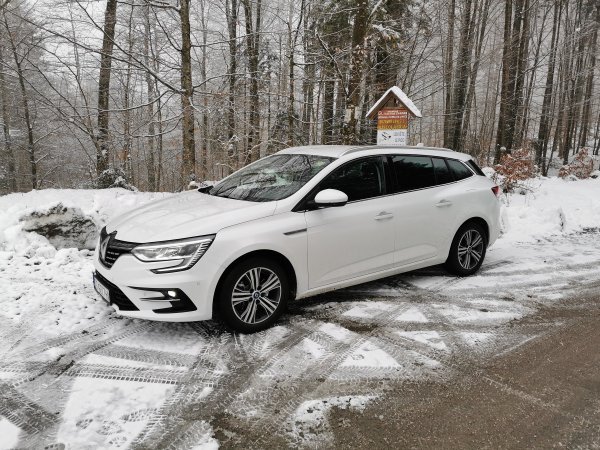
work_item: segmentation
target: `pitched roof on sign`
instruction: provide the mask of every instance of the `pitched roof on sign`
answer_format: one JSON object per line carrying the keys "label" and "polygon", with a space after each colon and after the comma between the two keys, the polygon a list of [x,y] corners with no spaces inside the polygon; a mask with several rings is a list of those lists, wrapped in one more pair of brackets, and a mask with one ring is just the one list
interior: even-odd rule
{"label": "pitched roof on sign", "polygon": [[371,117],[375,112],[382,108],[392,94],[416,117],[422,118],[422,114],[409,97],[397,86],[393,86],[387,90],[385,94],[379,99],[367,113],[367,117]]}

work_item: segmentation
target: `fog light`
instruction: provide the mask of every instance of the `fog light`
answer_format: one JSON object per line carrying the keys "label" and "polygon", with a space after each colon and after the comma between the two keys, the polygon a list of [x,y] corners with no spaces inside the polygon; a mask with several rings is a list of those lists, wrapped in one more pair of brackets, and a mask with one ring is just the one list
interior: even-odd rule
{"label": "fog light", "polygon": [[177,292],[173,290],[169,290],[168,292],[167,290],[167,295],[172,298],[177,298]]}

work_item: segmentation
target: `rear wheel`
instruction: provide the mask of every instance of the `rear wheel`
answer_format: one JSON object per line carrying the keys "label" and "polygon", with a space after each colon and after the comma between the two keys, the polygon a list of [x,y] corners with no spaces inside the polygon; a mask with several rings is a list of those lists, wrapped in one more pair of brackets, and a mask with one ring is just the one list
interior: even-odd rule
{"label": "rear wheel", "polygon": [[271,326],[285,310],[290,294],[290,289],[287,273],[279,264],[265,258],[252,258],[236,264],[224,278],[219,294],[219,310],[224,321],[234,330],[248,333],[262,330]]}
{"label": "rear wheel", "polygon": [[476,223],[472,222],[464,225],[457,232],[453,240],[448,258],[445,264],[448,271],[459,276],[466,276],[471,275],[478,271],[482,264],[486,253],[487,245],[486,235],[484,229]]}

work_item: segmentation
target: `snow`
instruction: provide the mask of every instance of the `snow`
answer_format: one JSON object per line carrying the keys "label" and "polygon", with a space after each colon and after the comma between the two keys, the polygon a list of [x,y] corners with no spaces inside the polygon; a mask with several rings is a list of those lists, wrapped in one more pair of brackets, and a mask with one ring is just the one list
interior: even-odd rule
{"label": "snow", "polygon": [[57,436],[58,442],[69,442],[71,447],[103,448],[117,446],[126,448],[143,429],[151,415],[134,413],[160,407],[174,389],[171,385],[97,379],[91,378],[77,378],[72,386],[69,398],[62,414],[62,421]]}
{"label": "snow", "polygon": [[164,193],[146,193],[134,192],[119,188],[102,190],[60,189],[35,190],[27,193],[14,193],[0,197],[0,250],[22,249],[30,240],[37,240],[31,234],[23,231],[23,224],[18,223],[21,218],[29,216],[35,211],[46,212],[59,203],[92,218],[99,226],[103,226],[108,219],[142,205],[152,200],[164,198],[174,194]]}
{"label": "snow", "polygon": [[571,182],[557,178],[546,178],[533,181],[534,189],[523,195],[515,194],[509,195],[503,194],[506,216],[508,220],[508,228],[496,248],[506,248],[517,242],[533,242],[539,239],[547,239],[553,236],[581,231],[587,228],[598,228],[600,224],[600,179],[579,180],[575,182]]}
{"label": "snow", "polygon": [[319,344],[308,338],[304,338],[302,341],[302,346],[304,351],[312,357],[316,359],[321,358],[325,353],[325,349]]}
{"label": "snow", "polygon": [[367,303],[361,303],[344,313],[345,316],[356,318],[370,318],[383,312],[388,311],[393,308],[393,304],[389,303],[379,302],[371,302]]}
{"label": "snow", "polygon": [[337,341],[344,342],[348,342],[352,336],[352,332],[347,329],[336,324],[330,323],[325,323],[319,327],[319,331],[323,332]]}
{"label": "snow", "polygon": [[[94,270],[91,261],[92,251],[73,248],[57,249],[49,240],[38,234],[23,229],[34,227],[38,215],[37,225],[47,224],[50,219],[46,213],[59,205],[68,209],[67,216],[74,214],[89,218],[100,227],[111,217],[141,205],[149,201],[171,195],[162,193],[142,193],[119,189],[93,190],[62,190],[50,189],[0,196],[0,291],[4,294],[0,311],[0,319],[7,319],[16,325],[36,318],[35,328],[44,334],[61,334],[84,328],[113,313],[112,308],[97,300],[90,282]],[[53,242],[60,247],[70,240],[58,239]]]}
{"label": "snow", "polygon": [[289,434],[292,438],[305,446],[312,447],[321,447],[326,443],[330,443],[331,439],[327,417],[328,413],[334,408],[353,410],[359,412],[363,411],[369,403],[378,397],[374,395],[358,395],[354,396],[343,396],[304,401],[296,410],[291,421]]}
{"label": "snow", "polygon": [[147,350],[173,352],[185,355],[198,355],[202,349],[206,345],[193,330],[188,329],[179,324],[161,323],[152,329],[144,332],[138,333],[134,336],[126,337],[114,345],[134,348],[142,351]]}
{"label": "snow", "polygon": [[366,341],[359,346],[353,353],[349,355],[341,365],[342,367],[346,367],[350,366],[355,367],[384,368],[395,368],[400,366],[396,360],[392,356],[369,341]]}
{"label": "snow", "polygon": [[431,347],[437,350],[447,351],[448,349],[447,345],[443,341],[441,335],[436,331],[400,331],[396,333],[402,337],[416,341]]}
{"label": "snow", "polygon": [[461,332],[460,335],[464,342],[471,347],[475,347],[488,341],[493,337],[493,333],[477,332]]}
{"label": "snow", "polygon": [[[532,189],[522,194],[502,194],[504,233],[488,251],[482,271],[474,277],[456,278],[434,268],[380,281],[325,296],[325,307],[319,301],[302,307],[308,316],[291,314],[280,325],[253,335],[234,335],[213,325],[156,323],[120,318],[95,295],[91,282],[93,252],[87,249],[63,248],[66,240],[53,241],[23,228],[36,215],[60,205],[101,227],[111,216],[171,194],[138,193],[119,189],[95,190],[46,190],[0,197],[0,381],[18,388],[21,395],[48,408],[58,421],[50,433],[52,441],[70,448],[127,448],[166,414],[179,414],[171,403],[202,408],[214,393],[232,400],[231,412],[239,408],[238,420],[259,421],[273,420],[291,442],[315,446],[331,438],[326,417],[332,407],[359,411],[385,392],[380,386],[405,380],[439,379],[452,371],[451,359],[465,353],[487,357],[532,337],[529,329],[515,334],[513,321],[526,316],[540,307],[565,299],[583,282],[600,277],[597,238],[600,226],[600,179],[569,181],[556,178],[539,178],[528,182]],[[0,416],[0,449],[20,446],[37,439],[11,417]],[[219,447],[208,419],[214,409],[196,419],[196,439],[185,448],[213,449]],[[276,399],[269,388],[279,383],[278,397],[291,390],[288,415],[270,418]],[[304,391],[304,386],[316,386],[316,391]]]}
{"label": "snow", "polygon": [[440,313],[447,317],[450,321],[454,323],[469,322],[488,323],[492,322],[498,324],[503,323],[522,317],[524,314],[520,311],[510,311],[505,310],[499,311],[492,311],[484,308],[480,309],[469,308],[465,308],[455,305],[443,305],[432,305],[436,308],[438,308]]}
{"label": "snow", "polygon": [[136,361],[102,355],[90,354],[80,361],[85,364],[102,365],[116,367],[116,366],[123,367],[131,367],[152,369],[175,370],[186,371],[188,368],[178,366],[163,364],[157,364],[152,362]]}
{"label": "snow", "polygon": [[391,86],[382,96],[369,110],[365,116],[370,117],[373,112],[379,109],[383,101],[387,98],[389,94],[395,95],[414,116],[421,118],[422,116],[420,111],[412,101],[404,92],[400,87],[396,86]]}
{"label": "snow", "polygon": [[7,450],[16,447],[18,443],[19,437],[20,432],[21,432],[20,428],[10,422],[5,418],[0,415],[0,436],[2,436],[2,439],[0,439],[0,450]]}
{"label": "snow", "polygon": [[416,306],[407,310],[400,315],[394,320],[398,321],[409,322],[423,323],[427,323],[429,321],[426,317]]}

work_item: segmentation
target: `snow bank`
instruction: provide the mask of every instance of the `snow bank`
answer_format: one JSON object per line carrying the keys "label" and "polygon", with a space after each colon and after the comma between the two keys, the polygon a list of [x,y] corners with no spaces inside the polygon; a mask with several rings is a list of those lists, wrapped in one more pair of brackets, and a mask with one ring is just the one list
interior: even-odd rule
{"label": "snow bank", "polygon": [[64,190],[52,189],[0,196],[0,251],[14,251],[18,253],[36,253],[38,247],[70,248],[68,247],[93,249],[98,231],[110,218],[139,206],[152,200],[163,198],[173,194],[163,193],[143,193],[117,188],[100,190]]}
{"label": "snow bank", "polygon": [[532,190],[523,194],[507,194],[502,196],[504,205],[503,212],[503,221],[504,233],[497,246],[509,246],[515,242],[533,242],[540,239],[545,239],[557,234],[579,232],[600,227],[600,179],[569,181],[558,178],[540,178],[531,181]]}
{"label": "snow bank", "polygon": [[80,207],[72,206],[68,206],[60,202],[43,209],[35,209],[22,216],[19,221],[22,223],[22,231],[34,232],[47,238],[52,245],[57,249],[69,248],[86,249],[94,249],[98,234],[98,227],[94,220],[91,216],[84,214]]}
{"label": "snow bank", "polygon": [[112,217],[155,199],[163,198],[172,194],[131,192],[123,189],[89,190],[56,190],[52,189],[0,196],[0,307],[0,322],[7,320],[14,325],[31,327],[38,332],[55,335],[83,329],[104,319],[114,311],[96,297],[91,284],[93,268],[92,257],[98,228],[102,226]]}

